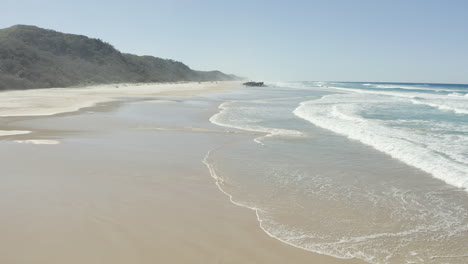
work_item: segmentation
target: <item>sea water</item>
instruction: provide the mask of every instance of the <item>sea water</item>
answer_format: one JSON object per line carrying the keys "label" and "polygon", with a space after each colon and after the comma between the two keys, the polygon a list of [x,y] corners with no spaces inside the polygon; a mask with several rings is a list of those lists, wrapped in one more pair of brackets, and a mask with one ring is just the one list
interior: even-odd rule
{"label": "sea water", "polygon": [[310,251],[342,258],[358,258],[370,263],[468,263],[468,85],[443,84],[373,83],[292,82],[271,84],[267,87],[245,88],[230,94],[212,96],[220,101],[219,112],[209,120],[218,126],[253,132],[252,140],[235,141],[215,148],[206,155],[205,162],[220,189],[229,196],[233,203],[255,210],[261,228],[269,235],[287,244]]}

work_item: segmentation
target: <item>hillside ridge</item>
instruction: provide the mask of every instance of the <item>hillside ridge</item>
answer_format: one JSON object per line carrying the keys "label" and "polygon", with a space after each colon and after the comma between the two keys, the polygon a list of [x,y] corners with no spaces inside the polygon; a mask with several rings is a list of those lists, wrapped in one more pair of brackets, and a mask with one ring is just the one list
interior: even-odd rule
{"label": "hillside ridge", "polygon": [[234,75],[225,74],[219,71],[198,71],[190,68],[182,62],[150,56],[140,56],[121,52],[108,43],[98,39],[80,35],[64,33],[52,30],[26,25],[17,25],[0,30],[0,90],[60,87],[112,83],[194,81],[214,81],[237,80],[242,79]]}

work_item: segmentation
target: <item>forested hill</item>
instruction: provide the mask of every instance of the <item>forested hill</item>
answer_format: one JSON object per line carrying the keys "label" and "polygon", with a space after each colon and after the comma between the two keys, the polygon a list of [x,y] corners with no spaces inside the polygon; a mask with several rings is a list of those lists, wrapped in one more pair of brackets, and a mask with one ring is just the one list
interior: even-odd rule
{"label": "forested hill", "polygon": [[122,53],[109,44],[98,39],[89,38],[81,35],[67,34],[40,28],[33,26],[17,25],[12,27],[0,30],[0,90],[9,89],[19,89],[59,87],[94,84],[128,82],[158,82],[181,81],[209,81],[236,80],[240,77],[225,74],[219,71],[198,71],[190,69],[187,65],[177,61],[149,56],[140,56]]}

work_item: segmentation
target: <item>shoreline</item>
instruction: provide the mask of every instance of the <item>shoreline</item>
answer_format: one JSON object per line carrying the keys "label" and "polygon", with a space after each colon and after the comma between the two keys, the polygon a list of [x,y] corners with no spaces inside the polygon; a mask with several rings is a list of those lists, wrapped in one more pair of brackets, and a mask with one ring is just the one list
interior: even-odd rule
{"label": "shoreline", "polygon": [[[34,135],[51,131],[31,130],[27,130],[22,126],[10,125],[19,121],[24,121],[54,116],[58,117],[62,116],[79,114],[83,112],[87,112],[92,113],[102,111],[109,111],[127,102],[141,100],[152,99],[156,97],[187,97],[210,93],[225,92],[241,86],[241,81],[220,81],[216,82],[182,82],[160,83],[131,83],[109,84],[77,87],[61,88],[44,88],[20,90],[10,90],[0,91],[0,140],[13,140],[34,142]],[[158,102],[164,99],[157,99]]]}
{"label": "shoreline", "polygon": [[[210,120],[214,124],[251,131],[281,131],[285,129],[297,129],[306,135],[300,139],[289,134],[267,139],[258,145],[248,140],[226,144],[221,151],[213,150],[204,160],[221,191],[227,195],[233,203],[256,211],[259,224],[265,232],[283,243],[313,252],[345,259],[353,257],[372,263],[395,263],[428,260],[438,255],[452,256],[458,260],[463,257],[463,246],[451,248],[452,243],[463,245],[466,199],[464,190],[449,185],[421,170],[392,157],[377,149],[324,128],[295,115],[295,109],[304,101],[315,102],[324,97],[322,92],[283,89],[279,87],[278,91],[257,90],[251,97],[247,94],[245,100],[234,100],[220,109]],[[415,219],[422,214],[432,214],[431,218]],[[301,99],[313,93],[317,99]],[[422,236],[419,230],[431,230]],[[330,112],[328,108],[322,106],[321,111]],[[276,102],[278,97],[284,100],[281,104]],[[451,234],[442,238],[438,235]],[[431,237],[430,243],[424,236]],[[395,243],[402,246],[395,249]]]}
{"label": "shoreline", "polygon": [[[22,90],[10,90],[0,92],[0,117],[41,116],[47,116],[71,112],[75,112],[81,109],[93,107],[98,104],[126,99],[146,97],[167,96],[192,96],[203,93],[209,93],[225,91],[240,86],[241,81],[229,81],[225,82],[217,82],[201,83],[197,82],[175,83],[160,83],[112,84],[89,86],[77,88],[49,88]],[[36,102],[36,98],[41,98],[41,103]]]}
{"label": "shoreline", "polygon": [[[246,263],[284,263],[291,260],[295,263],[363,263],[357,260],[340,259],[296,248],[272,238],[259,227],[255,215],[248,209],[233,204],[219,191],[203,161],[204,152],[234,138],[256,137],[255,133],[236,133],[220,130],[213,133],[213,126],[208,120],[217,110],[218,105],[193,107],[190,102],[197,94],[227,91],[238,84],[213,84],[208,87],[203,84],[191,91],[187,83],[173,91],[174,84],[157,90],[139,89],[125,99],[121,96],[116,100],[109,88],[86,89],[98,92],[102,102],[68,113],[59,103],[53,115],[33,115],[36,108],[14,112],[14,116],[0,118],[0,128],[33,131],[29,134],[0,137],[0,144],[6,145],[0,153],[5,163],[5,176],[0,177],[4,190],[0,195],[0,209],[12,217],[1,219],[4,224],[0,229],[7,239],[1,239],[0,261],[11,263],[27,263],[34,259],[34,263],[52,263],[49,254],[59,253],[52,259],[76,263],[92,262],[98,258],[113,263],[127,263],[131,260],[139,259],[138,263],[153,263],[157,261],[176,263],[217,263],[221,262]],[[152,120],[145,130],[145,121],[122,122],[123,113],[144,104],[152,104],[147,114]],[[166,108],[177,111],[171,115],[170,123],[176,125],[175,129],[163,122]],[[187,97],[177,102],[157,99],[156,105],[150,98],[177,96]],[[46,238],[47,243],[35,247],[38,236]],[[38,92],[31,96],[22,95],[30,102],[39,98]],[[27,231],[20,228],[22,223],[31,222]],[[153,123],[169,129],[154,129]],[[46,91],[45,96],[53,96],[57,92]],[[14,190],[27,183],[22,192]],[[25,213],[17,214],[15,208],[21,208]],[[58,102],[62,96],[48,102]],[[135,258],[135,250],[139,251],[139,258]],[[63,237],[62,232],[68,232],[67,238]],[[24,168],[18,164],[29,164]],[[30,222],[32,218],[42,220]],[[26,250],[28,255],[20,255]],[[82,131],[76,128],[87,127]],[[64,98],[70,98],[71,92]],[[14,157],[22,157],[20,161]]]}

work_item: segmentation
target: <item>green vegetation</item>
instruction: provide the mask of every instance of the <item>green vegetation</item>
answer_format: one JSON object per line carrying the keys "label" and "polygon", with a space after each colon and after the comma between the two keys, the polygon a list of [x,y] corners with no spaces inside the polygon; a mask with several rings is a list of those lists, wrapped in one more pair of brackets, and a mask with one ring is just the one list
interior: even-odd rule
{"label": "green vegetation", "polygon": [[212,71],[206,72],[193,70],[181,62],[148,56],[138,56],[119,52],[113,46],[98,39],[94,39],[79,35],[66,34],[33,26],[18,25],[0,30],[0,90],[57,87],[108,83],[131,82],[159,82],[182,81],[215,81],[240,79],[236,76],[224,74],[218,71]]}

